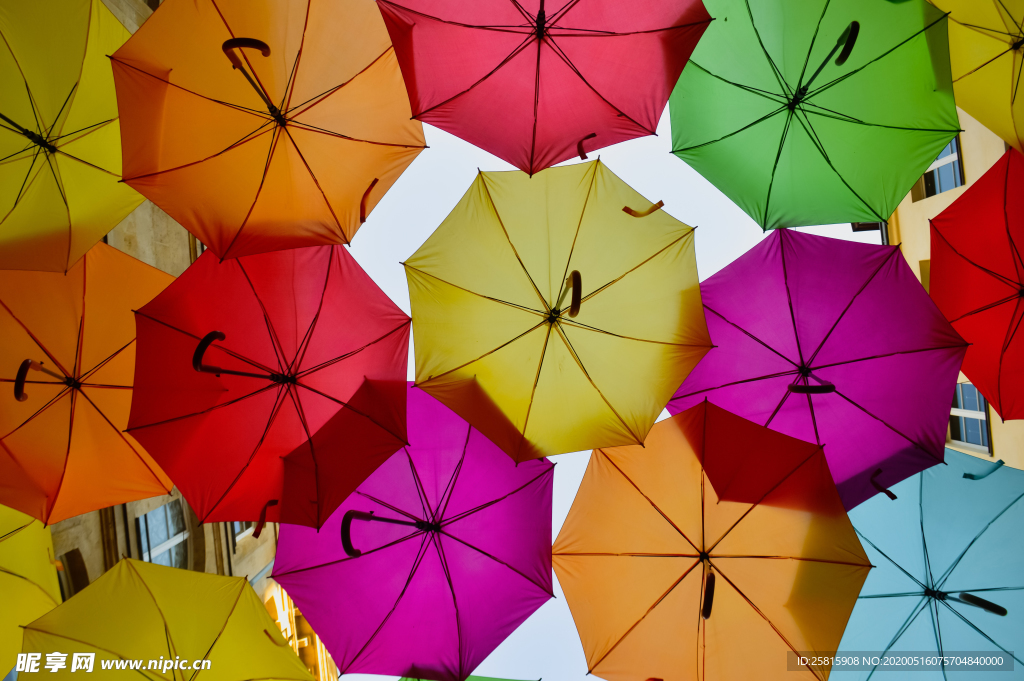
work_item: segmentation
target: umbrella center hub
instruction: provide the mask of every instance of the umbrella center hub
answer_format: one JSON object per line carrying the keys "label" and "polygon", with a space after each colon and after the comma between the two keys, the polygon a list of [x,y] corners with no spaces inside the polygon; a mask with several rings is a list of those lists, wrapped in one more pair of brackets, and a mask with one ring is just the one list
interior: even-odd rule
{"label": "umbrella center hub", "polygon": [[287,126],[287,120],[283,114],[280,109],[273,105],[270,105],[268,110],[272,118],[274,119],[278,126],[283,127]]}
{"label": "umbrella center hub", "polygon": [[705,551],[701,551],[699,554],[699,560],[702,562],[708,562],[710,557],[709,553]]}
{"label": "umbrella center hub", "polygon": [[544,9],[541,9],[536,16],[535,27],[535,34],[538,40],[543,39],[546,29],[546,17]]}
{"label": "umbrella center hub", "polygon": [[546,320],[548,324],[553,324],[561,317],[562,311],[557,308],[550,310],[550,311]]}
{"label": "umbrella center hub", "polygon": [[805,378],[811,376],[811,368],[805,365],[801,365],[798,367],[798,371],[801,376]]}
{"label": "umbrella center hub", "polygon": [[273,382],[284,385],[293,385],[297,384],[297,377],[292,374],[279,374],[273,373],[269,376]]}
{"label": "umbrella center hub", "polygon": [[82,385],[81,381],[71,377],[66,377],[64,382],[67,386],[73,389],[80,389]]}
{"label": "umbrella center hub", "polygon": [[934,590],[930,588],[925,588],[925,595],[931,598],[944,601],[947,599],[947,595],[945,592]]}
{"label": "umbrella center hub", "polygon": [[1022,35],[1011,46],[1013,51],[1020,50],[1024,45],[1024,35]]}
{"label": "umbrella center hub", "polygon": [[56,153],[57,149],[48,140],[37,133],[29,130],[24,130],[23,133],[29,140],[49,153]]}
{"label": "umbrella center hub", "polygon": [[417,529],[426,532],[440,532],[441,528],[440,523],[432,523],[425,521],[417,521],[415,525]]}

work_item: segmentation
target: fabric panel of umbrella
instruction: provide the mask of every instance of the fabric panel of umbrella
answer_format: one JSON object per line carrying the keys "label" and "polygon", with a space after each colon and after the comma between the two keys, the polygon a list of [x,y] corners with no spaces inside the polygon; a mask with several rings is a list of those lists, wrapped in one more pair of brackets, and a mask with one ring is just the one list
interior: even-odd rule
{"label": "fabric panel of umbrella", "polygon": [[750,2],[746,0],[708,0],[709,9],[716,18],[685,68],[670,100],[674,153],[700,173],[748,213],[763,229],[860,221],[885,221],[946,144],[960,131],[950,76],[945,14],[922,0],[864,3],[857,0],[826,0]]}
{"label": "fabric panel of umbrella", "polygon": [[448,681],[462,681],[525,619],[552,596],[551,531],[553,464],[543,459],[515,464],[492,442],[428,394],[409,386],[409,444],[373,473],[335,512],[320,531],[292,525],[282,527],[273,578],[283,585],[325,644],[342,674],[369,673]]}
{"label": "fabric panel of umbrella", "polygon": [[922,469],[941,463],[953,392],[967,346],[934,305],[896,247],[860,244],[780,229],[700,285],[714,348],[687,378],[667,406],[675,414],[705,399],[758,423],[806,441],[827,445],[826,458],[847,509]]}
{"label": "fabric panel of umbrella", "polygon": [[146,451],[125,429],[131,403],[136,349],[132,310],[148,302],[172,282],[174,278],[100,242],[66,273],[0,271],[0,386],[3,390],[0,414],[0,502],[50,524],[93,510],[169,493],[173,484]]}
{"label": "fabric panel of umbrella", "polygon": [[314,245],[349,243],[374,206],[424,147],[421,123],[411,120],[408,98],[395,55],[379,12],[372,0],[310,0],[293,3],[241,0],[167,0],[112,58],[123,125],[125,181],[156,203],[222,258]]}
{"label": "fabric panel of umbrella", "polygon": [[409,91],[415,118],[450,132],[531,174],[577,155],[586,161],[588,152],[640,136],[653,135],[668,98],[691,52],[711,21],[701,0],[639,1],[624,4],[611,0],[486,0],[470,3],[447,3],[442,6],[430,0],[379,0],[379,5],[396,50]]}
{"label": "fabric panel of umbrella", "polygon": [[[875,568],[868,577],[849,622],[839,651],[885,651],[880,657],[898,657],[902,651],[926,651],[939,655],[965,650],[983,658],[994,654],[1012,659],[1014,672],[993,675],[1016,679],[1024,678],[1024,657],[1020,650],[1020,633],[1024,627],[1024,548],[1019,539],[1024,516],[1024,471],[949,449],[945,450],[946,465],[933,467],[895,486],[898,502],[874,498],[851,512],[850,517]],[[961,674],[941,670],[913,675],[926,681],[961,677]],[[880,668],[859,672],[836,672],[836,679],[873,678]]]}
{"label": "fabric panel of umbrella", "polygon": [[1024,241],[1024,157],[1015,150],[1010,150],[950,206],[931,221],[931,254],[933,273],[930,290],[933,299],[954,328],[970,343],[962,370],[1003,419],[1024,419],[1024,348],[1019,330],[1024,311],[1024,262],[1020,249]]}
{"label": "fabric panel of umbrella", "polygon": [[202,522],[222,521],[289,522],[319,527],[350,492],[405,442],[405,379],[408,357],[409,318],[388,299],[342,246],[320,246],[219,261],[213,252],[205,253],[161,295],[135,313],[140,341],[129,430],[166,469]]}
{"label": "fabric panel of umbrella", "polygon": [[650,203],[598,162],[547,169],[533,178],[519,172],[481,172],[459,204],[405,265],[413,310],[417,385],[460,414],[517,461],[609,445],[641,442],[675,389],[710,347],[699,296],[693,230]]}
{"label": "fabric panel of umbrella", "polygon": [[24,2],[5,0],[0,6],[0,169],[0,269],[37,270],[65,272],[144,199],[121,180],[120,132],[113,80],[106,55],[113,53],[130,35],[100,0],[64,0],[60,2]]}
{"label": "fabric panel of umbrella", "polygon": [[835,650],[870,566],[841,503],[820,446],[790,438],[738,417],[706,401],[655,425],[645,444],[595,450],[577,496],[553,548],[553,564],[580,634],[590,673],[610,681],[827,678],[829,665],[787,670],[787,652]]}

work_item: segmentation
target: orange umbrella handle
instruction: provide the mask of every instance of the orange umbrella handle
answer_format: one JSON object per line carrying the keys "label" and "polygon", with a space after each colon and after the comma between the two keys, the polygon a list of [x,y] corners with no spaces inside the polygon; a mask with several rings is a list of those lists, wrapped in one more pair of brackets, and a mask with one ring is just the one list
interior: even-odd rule
{"label": "orange umbrella handle", "polygon": [[355,548],[351,541],[351,525],[353,520],[375,521],[414,527],[422,531],[439,531],[441,527],[422,521],[408,521],[374,516],[373,512],[365,512],[354,510],[348,510],[344,516],[341,525],[341,541],[346,554],[353,558],[361,556],[362,552]]}
{"label": "orange umbrella handle", "polygon": [[896,500],[897,496],[890,490],[882,486],[876,479],[882,472],[882,468],[877,468],[869,479],[871,483],[879,492],[883,493],[892,500]]}
{"label": "orange umbrella handle", "polygon": [[706,578],[705,583],[704,602],[703,602],[701,615],[704,620],[706,620],[710,618],[712,612],[716,578],[714,572],[709,572]]}
{"label": "orange umbrella handle", "polygon": [[569,317],[575,318],[579,313],[581,304],[582,290],[581,275],[579,271],[575,270],[570,275],[570,285],[572,290],[572,294],[570,308],[568,313]]}
{"label": "orange umbrella handle", "polygon": [[264,57],[268,57],[271,52],[270,47],[264,42],[257,39],[240,37],[227,40],[222,45],[222,50],[231,62],[234,69],[244,70],[241,59],[232,51],[237,48],[247,48],[258,49]]}
{"label": "orange umbrella handle", "polygon": [[578,154],[581,160],[587,160],[587,155],[583,148],[583,142],[589,139],[595,138],[597,135],[596,133],[592,133],[582,138],[578,143],[577,148]]}
{"label": "orange umbrella handle", "polygon": [[662,208],[664,205],[664,201],[660,201],[644,211],[637,211],[627,206],[622,209],[625,212],[632,217],[639,218],[645,217]]}
{"label": "orange umbrella handle", "polygon": [[364,193],[360,205],[360,224],[365,223],[367,214],[366,207],[367,201],[372,190],[378,182],[378,178],[374,178]]}

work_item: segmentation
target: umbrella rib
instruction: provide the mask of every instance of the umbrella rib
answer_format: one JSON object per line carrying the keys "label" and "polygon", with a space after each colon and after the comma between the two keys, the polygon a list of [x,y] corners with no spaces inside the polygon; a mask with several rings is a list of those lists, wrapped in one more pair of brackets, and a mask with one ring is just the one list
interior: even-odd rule
{"label": "umbrella rib", "polygon": [[1024,269],[1024,261],[1010,231],[1010,220],[1008,206],[1008,196],[1010,192],[1009,183],[1009,179],[1011,167],[1010,162],[1011,158],[1009,154],[1006,157],[1006,174],[1004,178],[1003,203],[1004,224],[1007,237],[1012,249],[1013,254],[1016,256],[1014,261],[1015,265],[1015,269],[1018,275],[1018,279],[1022,278],[1021,274]]}
{"label": "umbrella rib", "polygon": [[[561,299],[564,290],[568,279],[569,270],[577,241],[582,227],[582,223],[586,213],[596,180],[598,163],[593,163],[591,171],[591,178],[577,225],[566,263],[558,293],[552,304]],[[549,303],[548,307],[552,307]]]}
{"label": "umbrella rib", "polygon": [[231,406],[237,403],[272,389],[279,386],[274,383],[268,383],[267,385],[254,391],[223,403],[215,405],[204,410],[170,418],[155,422],[127,428],[124,430],[129,433],[147,428],[164,425],[190,418],[207,414],[213,411]]}
{"label": "umbrella rib", "polygon": [[85,126],[76,130],[53,137],[48,140],[52,143],[65,139],[69,137],[78,136],[64,143],[67,144],[76,141],[85,137],[99,129],[108,125],[118,120],[118,116],[110,119],[105,120]]}
{"label": "umbrella rib", "polygon": [[756,25],[750,5],[749,0],[745,0],[744,2],[751,25],[763,54],[768,62],[779,86],[783,96],[789,99],[793,93],[787,82],[765,46]]}
{"label": "umbrella rib", "polygon": [[[111,361],[118,355],[131,345],[137,341],[134,337],[127,343],[113,352],[113,353],[101,361],[89,370],[82,373],[79,378],[80,382],[84,383],[86,379]],[[120,387],[132,387],[130,386],[117,386]]]}
{"label": "umbrella rib", "polygon": [[318,190],[340,233],[340,236],[344,239],[344,243],[349,243],[349,239],[345,233],[344,229],[331,203],[319,181],[316,177],[311,167],[287,127],[283,129],[289,141],[293,146],[314,184]]}
{"label": "umbrella rib", "polygon": [[[723,315],[706,304],[702,304],[704,308],[760,345],[794,366],[794,369],[798,369],[800,365],[776,350],[760,339],[736,324],[729,320]],[[776,374],[780,376],[785,374]],[[771,374],[769,377],[775,376]]]}
{"label": "umbrella rib", "polygon": [[463,672],[463,649],[464,645],[461,619],[458,604],[458,600],[455,591],[446,555],[443,549],[441,540],[439,534],[431,533],[430,540],[434,545],[446,579],[452,599],[455,617],[457,640],[457,653],[459,661],[458,674],[459,679],[465,676]]}
{"label": "umbrella rib", "polygon": [[[780,235],[779,242],[780,257],[781,261],[783,278],[785,286],[789,311],[795,340],[801,365],[804,365],[804,357],[797,327],[790,285],[788,278],[788,269],[786,264],[785,251],[785,246],[788,232],[783,231]],[[766,218],[767,216],[767,201],[766,203]],[[773,180],[774,178],[774,169],[773,171]]]}
{"label": "umbrella rib", "polygon": [[[541,73],[540,69],[542,50],[545,40],[543,32],[536,39],[537,48],[534,87],[533,118],[533,122],[531,136],[531,146],[529,160],[529,170],[528,174],[532,177],[534,170],[538,117],[539,102],[540,94],[540,77]],[[552,40],[552,48],[555,47]]]}
{"label": "umbrella rib", "polygon": [[[37,149],[31,142],[27,146],[11,154],[0,159],[0,165],[6,165],[9,160],[19,155],[31,150],[35,147]],[[16,159],[12,162],[22,161],[28,158],[27,154],[23,159]],[[0,125],[0,128],[9,129],[4,126]]]}
{"label": "umbrella rib", "polygon": [[[31,526],[34,520],[31,520],[27,523],[19,527],[13,529],[0,536],[0,543],[14,536]],[[26,578],[16,574],[0,566],[0,571],[16,576],[21,577],[27,580]]]}
{"label": "umbrella rib", "polygon": [[986,524],[970,541],[949,567],[942,575],[937,582],[937,587],[940,589],[944,586],[949,577],[967,553],[973,546],[990,527],[1015,505],[1024,498],[1024,494],[1020,494]]}
{"label": "umbrella rib", "polygon": [[547,21],[549,27],[553,25],[564,18],[567,13],[579,4],[580,0],[570,0]]}
{"label": "umbrella rib", "polygon": [[286,392],[292,402],[298,416],[307,440],[314,468],[313,472],[314,478],[317,510],[316,515],[316,529],[319,530],[326,519],[321,519],[321,513],[323,509],[321,503],[319,467],[312,435],[301,403],[291,386],[286,386]]}
{"label": "umbrella rib", "polygon": [[[111,655],[121,660],[128,660],[124,656],[112,650],[101,647],[93,643],[64,634],[36,628],[30,624],[24,626],[24,630],[29,630],[50,636],[56,637],[92,648]],[[153,676],[166,681],[173,681],[158,673],[159,670],[153,670]],[[143,678],[148,679],[150,678],[148,674],[149,670],[136,670]]]}
{"label": "umbrella rib", "polygon": [[923,484],[924,480],[923,476],[918,476],[919,488],[919,495],[918,499],[919,513],[919,526],[920,530],[924,565],[929,587],[934,589],[935,581],[931,567],[924,527],[924,515],[923,506],[924,486]]}
{"label": "umbrella rib", "polygon": [[634,631],[647,616],[671,594],[675,589],[694,569],[698,565],[702,565],[701,561],[696,561],[675,581],[668,588],[635,623],[630,626],[615,643],[611,645],[605,653],[591,665],[588,665],[588,675],[593,673],[596,669],[622,642],[628,635]]}
{"label": "umbrella rib", "polygon": [[916,592],[909,592],[891,593],[883,594],[859,595],[857,599],[889,598],[902,597],[921,597],[925,595],[921,590]]}
{"label": "umbrella rib", "polygon": [[[9,432],[0,437],[0,442],[12,435],[26,425],[39,416],[68,393],[70,389],[65,386],[57,395],[52,398],[24,421]],[[32,382],[32,383],[50,385],[65,385],[61,383],[41,382]],[[10,379],[0,379],[3,382],[11,382]]]}
{"label": "umbrella rib", "polygon": [[[240,579],[241,582],[238,594],[230,610],[224,619],[224,623],[201,660],[207,660],[211,654],[213,649],[219,641],[232,617],[243,594],[248,583],[245,579]],[[196,677],[203,669],[198,669],[189,677],[190,681]]]}
{"label": "umbrella rib", "polygon": [[423,519],[405,511],[382,500],[374,496],[357,489],[355,493],[394,512],[404,516],[414,521],[418,521]]}
{"label": "umbrella rib", "polygon": [[958,611],[943,600],[943,604],[952,612],[976,632],[1005,653],[1011,655],[1018,664],[1024,664],[1024,660],[1006,649],[985,633]]}
{"label": "umbrella rib", "polygon": [[509,0],[512,4],[520,13],[527,22],[533,22],[534,18],[527,12],[517,0]]}
{"label": "umbrella rib", "polygon": [[289,120],[289,127],[296,128],[307,132],[324,135],[348,141],[373,145],[409,149],[415,149],[419,150],[428,148],[425,144],[417,145],[399,143],[385,142],[358,138],[328,130],[305,122],[294,120]]}
{"label": "umbrella rib", "polygon": [[921,587],[922,592],[928,588],[926,585],[897,563],[855,527],[855,532],[861,539],[865,541],[884,558],[888,561],[901,572]]}
{"label": "umbrella rib", "polygon": [[480,298],[512,307],[537,315],[546,319],[548,311],[540,311],[507,301],[481,294],[460,286],[456,285],[433,274],[420,269],[407,263],[402,263],[404,267],[464,292]]}
{"label": "umbrella rib", "polygon": [[700,483],[700,489],[701,527],[700,544],[702,553],[706,553],[705,548],[707,544],[705,509],[706,500],[705,485],[706,474],[704,469],[708,439],[707,438],[707,414],[709,401],[705,395],[702,423],[702,445],[700,455],[701,474]]}
{"label": "umbrella rib", "polygon": [[[941,628],[939,623],[937,599],[929,599],[928,608],[932,621],[933,634],[935,638],[938,655],[944,657],[944,649],[941,634]],[[947,679],[945,668],[945,660],[942,664],[943,679]]]}
{"label": "umbrella rib", "polygon": [[78,157],[68,153],[62,149],[57,149],[56,153],[89,167],[104,173],[113,177],[120,178],[120,175],[112,172]]}
{"label": "umbrella rib", "polygon": [[[881,418],[870,412],[862,406],[855,402],[837,389],[834,394],[842,398],[876,420],[890,430],[906,440],[908,442],[916,447],[933,459],[936,459],[935,455],[931,453],[928,449],[901,432]],[[937,463],[943,462],[938,459]]]}
{"label": "umbrella rib", "polygon": [[312,0],[306,0],[306,9],[301,39],[290,74],[284,88],[284,92],[279,107],[282,112],[287,113],[297,80],[296,76],[298,71],[305,45],[305,40],[307,31]]}
{"label": "umbrella rib", "polygon": [[241,224],[235,234],[232,238],[220,259],[221,264],[224,261],[247,224],[259,200],[278,144],[281,137],[280,131],[286,129],[279,126],[275,126],[262,174],[252,202]]}
{"label": "umbrella rib", "polygon": [[671,153],[678,154],[699,149],[724,140],[741,133],[753,127],[782,112],[787,110],[787,107],[783,105],[735,131],[727,134],[715,139],[695,145],[673,149]]}
{"label": "umbrella rib", "polygon": [[1020,294],[1016,293],[999,300],[985,305],[972,311],[967,312],[952,320],[950,320],[950,324],[954,324],[968,317],[994,309],[1009,302],[1018,301],[1021,299]]}
{"label": "umbrella rib", "polygon": [[[924,597],[915,607],[887,645],[885,649],[880,657],[885,657],[891,648],[895,645],[897,640],[907,631],[913,622],[927,606],[928,597]],[[877,663],[872,669],[867,678],[870,679],[877,669]]]}
{"label": "umbrella rib", "polygon": [[[893,125],[878,123],[871,123],[817,104],[812,101],[804,100],[798,109],[806,115],[811,114],[847,123],[871,127],[902,131],[960,133],[959,128],[927,128]],[[820,146],[820,137],[818,141]]]}
{"label": "umbrella rib", "polygon": [[243,276],[253,297],[260,309],[275,355],[278,365],[278,370],[284,372],[287,366],[285,359],[283,346],[273,325],[261,298],[256,291],[251,279],[246,270],[243,262],[238,260],[237,265]]}
{"label": "umbrella rib", "polygon": [[[170,634],[170,628],[165,616],[149,586],[133,564],[129,561],[127,565],[131,571],[135,573],[135,575],[145,588],[151,599],[155,608],[160,616],[164,626],[163,626],[169,649],[169,654],[168,659],[176,653],[177,648],[174,644]],[[172,672],[172,678],[175,676]]]}
{"label": "umbrella rib", "polygon": [[[333,246],[329,252],[324,281],[316,312],[312,318],[303,337],[297,347],[295,356],[290,363],[285,364],[283,361],[281,366],[287,366],[289,372],[297,372],[297,370],[304,360],[316,326],[321,315],[332,272],[335,259],[335,252]],[[282,360],[284,354],[282,347]]]}
{"label": "umbrella rib", "polygon": [[648,263],[671,248],[675,246],[688,237],[692,237],[694,233],[694,228],[687,228],[686,232],[676,239],[657,251],[647,258],[642,261],[619,276],[593,291],[581,299],[581,304],[587,301]]}
{"label": "umbrella rib", "polygon": [[417,494],[421,504],[421,510],[424,519],[434,519],[434,513],[430,506],[425,490],[424,486],[416,468],[415,463],[412,458],[411,454],[406,446],[404,449]]}
{"label": "umbrella rib", "polygon": [[838,565],[869,568],[875,567],[865,563],[804,557],[794,556],[751,555],[742,555],[720,554],[716,553],[714,558],[719,559],[750,559],[773,560],[791,560],[801,562],[807,562],[831,565]]}
{"label": "umbrella rib", "polygon": [[1000,351],[997,379],[997,396],[999,400],[999,404],[1001,409],[1003,404],[1002,387],[1003,362],[1008,348],[1020,327],[1022,318],[1021,313],[1022,303],[1019,299],[1014,309],[1014,315],[1017,319],[1016,325],[1011,324],[1007,331],[1007,335]]}
{"label": "umbrella rib", "polygon": [[697,21],[660,28],[622,32],[618,32],[600,29],[591,29],[579,27],[550,26],[549,36],[563,38],[593,38],[626,37],[637,35],[645,35],[695,27],[705,24],[709,24],[714,19]]}
{"label": "umbrella rib", "polygon": [[[515,25],[511,24],[507,25],[483,25],[471,24],[445,19],[416,10],[409,7],[399,5],[389,0],[379,0],[380,4],[384,4],[398,7],[404,11],[431,20],[463,28],[502,32],[525,33],[531,35],[535,35],[535,28],[531,25],[523,24]],[[532,23],[534,21],[533,17],[526,17]]]}
{"label": "umbrella rib", "polygon": [[449,526],[465,518],[496,504],[501,502],[515,494],[526,489],[542,478],[551,474],[554,469],[546,467],[543,471],[519,487],[497,498],[465,511],[449,518],[443,518],[443,513],[441,525],[445,527]]}
{"label": "umbrella rib", "polygon": [[[32,160],[13,203],[11,207],[0,221],[0,225],[4,222],[18,206],[26,190],[26,188],[35,182],[42,170],[42,164],[36,172],[34,177],[32,172],[35,167],[35,163],[41,150],[41,147],[37,147],[33,156]],[[33,182],[28,182],[31,176]]]}
{"label": "umbrella rib", "polygon": [[691,59],[688,63],[708,75],[725,83],[759,96],[786,107],[787,101],[784,96],[765,90],[742,84],[726,79],[721,76],[711,72]]}
{"label": "umbrella rib", "polygon": [[46,510],[46,518],[43,524],[50,524],[49,521],[52,516],[54,507],[55,507],[66,477],[67,468],[70,457],[74,422],[77,403],[76,393],[80,391],[70,390],[70,412],[68,422],[68,431],[67,442],[61,474],[55,491],[53,495],[53,501]]}
{"label": "umbrella rib", "polygon": [[[244,60],[257,84],[265,102],[270,102],[271,98],[268,88],[264,85],[248,56],[243,50],[238,50],[242,60]],[[237,37],[235,33],[228,23],[216,0],[209,0],[216,11],[229,35],[233,38]],[[308,0],[307,1],[307,13],[308,11]]]}
{"label": "umbrella rib", "polygon": [[439,505],[437,513],[431,518],[431,522],[436,522],[444,518],[449,504],[454,493],[454,489],[462,470],[468,449],[469,442],[472,431],[472,427],[467,421],[467,434],[465,439],[461,456],[441,496],[442,501]]}
{"label": "umbrella rib", "polygon": [[236,475],[232,481],[217,500],[201,518],[201,522],[205,522],[232,490],[238,482],[248,470],[258,453],[277,417],[284,404],[284,398],[290,391],[287,386],[277,386],[286,388],[282,390],[279,389],[266,425],[249,458]]}
{"label": "umbrella rib", "polygon": [[818,36],[822,22],[830,4],[830,0],[826,0],[825,4],[824,4],[813,34],[804,63],[798,81],[797,90],[802,86],[804,77],[806,74],[809,61],[815,45],[816,40]]}
{"label": "umbrella rib", "polygon": [[931,225],[933,233],[939,236],[953,252],[967,263],[988,274],[999,281],[1016,290],[1021,288],[1021,284],[1010,279],[973,261],[958,251],[946,237],[939,228],[932,223]]}
{"label": "umbrella rib", "polygon": [[[217,349],[234,358],[246,363],[253,367],[268,373],[273,373],[272,369],[260,363],[250,359],[221,345],[217,345]],[[135,314],[146,318],[155,323],[160,324],[170,329],[195,340],[200,341],[201,337],[186,331],[162,320],[156,318],[140,310],[133,310]],[[0,301],[1,306],[3,301]]]}
{"label": "umbrella rib", "polygon": [[526,336],[548,322],[543,320],[517,336],[493,349],[486,352],[480,356],[444,372],[436,375],[431,375],[424,381],[417,382],[413,387],[421,387],[428,384],[432,381],[441,378],[466,367],[500,350],[514,342]]}
{"label": "umbrella rib", "polygon": [[942,350],[947,350],[967,347],[963,344],[958,345],[933,347],[910,350],[903,350],[855,359],[827,364],[816,365],[812,367],[815,370],[847,365],[849,364],[891,357],[901,355],[905,355]]}
{"label": "umbrella rib", "polygon": [[349,358],[370,347],[382,341],[402,329],[410,325],[411,321],[407,319],[393,329],[375,339],[368,342],[362,346],[340,356],[325,361],[320,364],[297,373],[295,377],[302,378],[311,374]]}
{"label": "umbrella rib", "polygon": [[594,450],[600,451],[610,465],[612,465],[622,476],[651,506],[699,555],[701,551],[687,536],[651,498],[647,496],[631,478],[602,450]]}
{"label": "umbrella rib", "polygon": [[317,394],[329,400],[338,404],[356,414],[363,417],[394,438],[401,443],[408,444],[403,437],[397,435],[366,413],[356,408],[349,403],[334,397],[302,383],[297,383],[298,386]]}
{"label": "umbrella rib", "polygon": [[710,388],[705,388],[687,394],[673,396],[670,401],[680,400],[684,398],[703,394],[711,391],[743,384],[787,376],[794,376],[798,374],[797,369],[789,371],[746,379],[735,381]]}
{"label": "umbrella rib", "polygon": [[522,429],[520,433],[519,442],[516,449],[516,454],[514,459],[517,466],[520,462],[520,454],[526,439],[526,434],[538,384],[551,334],[555,324],[548,324],[534,379]]}
{"label": "umbrella rib", "polygon": [[[17,579],[23,580],[37,589],[45,595],[55,606],[60,605],[46,589],[36,582],[23,575],[11,571],[0,566],[0,573],[5,574]],[[9,535],[4,535],[4,537],[0,537],[0,542],[8,536]],[[28,526],[24,526],[13,532],[16,532]]]}
{"label": "umbrella rib", "polygon": [[621,553],[599,552],[564,552],[560,551],[553,555],[563,556],[586,557],[621,557],[654,558],[699,558],[698,553],[689,554],[667,553],[643,553],[629,552]]}
{"label": "umbrella rib", "polygon": [[554,595],[550,587],[538,583],[518,569],[506,562],[501,560],[492,554],[472,545],[456,536],[442,530],[441,534],[479,553],[497,563],[507,568],[511,571],[520,576],[541,590],[553,599]]}

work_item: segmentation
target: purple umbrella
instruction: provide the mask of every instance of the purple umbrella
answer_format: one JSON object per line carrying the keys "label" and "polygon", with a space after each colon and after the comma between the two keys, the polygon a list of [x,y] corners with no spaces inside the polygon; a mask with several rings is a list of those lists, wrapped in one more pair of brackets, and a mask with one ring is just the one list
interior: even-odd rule
{"label": "purple umbrella", "polygon": [[444,681],[465,679],[476,666],[534,611],[552,596],[551,539],[553,465],[544,458],[515,465],[504,452],[430,395],[410,386],[408,397],[408,437],[411,444],[398,452],[361,484],[319,531],[300,526],[282,525],[273,578],[284,586],[333,656],[340,673],[374,673]]}
{"label": "purple umbrella", "polygon": [[895,246],[872,246],[780,229],[700,286],[710,334],[715,346],[684,382],[666,408],[676,415],[707,397],[714,404],[785,434],[822,445],[846,509],[852,508],[896,483],[943,460],[945,436],[956,380],[967,346],[934,305]]}

